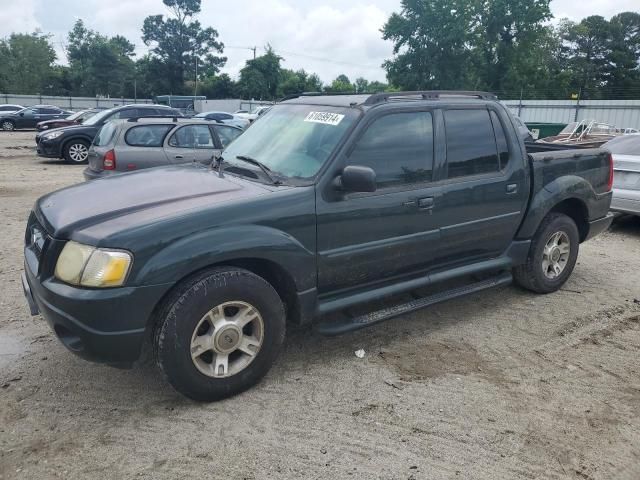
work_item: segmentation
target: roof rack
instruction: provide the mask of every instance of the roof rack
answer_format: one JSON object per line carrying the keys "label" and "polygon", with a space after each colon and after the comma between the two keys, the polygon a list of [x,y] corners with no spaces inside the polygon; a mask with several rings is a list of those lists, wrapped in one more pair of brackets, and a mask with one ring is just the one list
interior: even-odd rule
{"label": "roof rack", "polygon": [[470,97],[488,100],[497,100],[497,96],[493,93],[478,91],[417,91],[395,92],[383,92],[372,94],[364,103],[364,105],[373,105],[397,98],[408,97],[418,97],[425,100],[430,99],[438,99],[442,97]]}
{"label": "roof rack", "polygon": [[133,123],[138,122],[139,119],[156,118],[160,119],[165,118],[172,118],[173,123],[177,123],[179,117],[178,117],[174,115],[167,116],[159,115],[145,115],[143,116],[138,116],[127,119],[128,122],[132,122]]}

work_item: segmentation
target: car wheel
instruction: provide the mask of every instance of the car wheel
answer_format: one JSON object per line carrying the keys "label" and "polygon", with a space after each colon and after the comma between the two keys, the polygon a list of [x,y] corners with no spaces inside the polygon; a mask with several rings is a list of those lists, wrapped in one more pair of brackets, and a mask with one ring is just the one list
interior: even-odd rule
{"label": "car wheel", "polygon": [[285,335],[285,315],[283,303],[274,288],[262,278],[246,270],[231,268],[217,268],[205,272],[180,286],[167,300],[160,311],[155,333],[154,350],[157,363],[169,382],[177,391],[190,398],[199,401],[214,401],[237,394],[256,384],[267,373],[280,351]]}
{"label": "car wheel", "polygon": [[3,131],[12,131],[15,129],[15,125],[13,121],[7,120],[3,120],[1,126]]}
{"label": "car wheel", "polygon": [[88,142],[81,140],[73,140],[66,145],[64,149],[64,157],[67,162],[73,164],[82,164],[87,162],[88,158],[89,146]]}
{"label": "car wheel", "polygon": [[534,236],[526,263],[514,269],[514,278],[517,284],[529,290],[539,293],[550,293],[558,290],[567,281],[573,270],[578,257],[580,239],[578,229],[574,221],[566,215],[558,213],[550,213],[542,222]]}

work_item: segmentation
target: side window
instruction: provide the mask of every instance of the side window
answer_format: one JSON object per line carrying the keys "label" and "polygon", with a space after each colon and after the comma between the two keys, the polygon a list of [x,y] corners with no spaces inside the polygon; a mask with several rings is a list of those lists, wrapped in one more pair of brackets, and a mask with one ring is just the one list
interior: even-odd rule
{"label": "side window", "polygon": [[358,141],[348,160],[348,165],[360,165],[372,168],[376,174],[377,185],[379,189],[408,184],[412,184],[431,181],[433,171],[434,145],[432,113],[427,112],[389,114],[373,122]]}
{"label": "side window", "polygon": [[109,119],[109,120],[120,119],[124,119],[133,118],[139,116],[138,111],[137,109],[133,108],[129,109],[127,109],[121,110],[112,115]]}
{"label": "side window", "polygon": [[456,178],[500,171],[494,133],[488,110],[449,110],[444,112],[446,133],[448,178]]}
{"label": "side window", "polygon": [[125,135],[125,141],[129,146],[148,147],[161,147],[166,133],[172,129],[174,125],[143,125],[130,128]]}
{"label": "side window", "polygon": [[215,148],[212,137],[207,125],[189,125],[180,128],[172,135],[169,141],[170,146],[178,148]]}
{"label": "side window", "polygon": [[241,134],[243,133],[242,130],[226,126],[214,125],[214,128],[219,138],[223,148],[225,148],[234,140]]}
{"label": "side window", "polygon": [[233,116],[229,114],[220,114],[220,119],[223,120],[232,120],[233,118]]}
{"label": "side window", "polygon": [[503,126],[498,116],[495,111],[490,111],[491,118],[497,146],[500,164],[500,169],[503,170],[507,167],[510,157],[509,151],[508,144]]}
{"label": "side window", "polygon": [[36,113],[45,114],[60,114],[61,112],[60,110],[52,108],[40,108],[38,112]]}
{"label": "side window", "polygon": [[96,136],[93,141],[94,146],[105,146],[110,143],[116,131],[116,126],[112,123],[105,123],[99,130]]}

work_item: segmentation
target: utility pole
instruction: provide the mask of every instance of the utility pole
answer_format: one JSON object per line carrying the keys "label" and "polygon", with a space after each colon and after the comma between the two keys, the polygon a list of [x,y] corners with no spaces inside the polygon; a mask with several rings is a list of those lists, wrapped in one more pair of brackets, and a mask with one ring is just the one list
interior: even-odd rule
{"label": "utility pole", "polygon": [[[195,82],[194,93],[194,97],[197,96],[197,92],[198,76],[198,58],[196,55],[195,68]],[[194,101],[195,103],[195,98]]]}
{"label": "utility pole", "polygon": [[255,61],[256,57],[256,53],[257,47],[255,46],[252,48],[248,48],[253,51],[253,58]]}

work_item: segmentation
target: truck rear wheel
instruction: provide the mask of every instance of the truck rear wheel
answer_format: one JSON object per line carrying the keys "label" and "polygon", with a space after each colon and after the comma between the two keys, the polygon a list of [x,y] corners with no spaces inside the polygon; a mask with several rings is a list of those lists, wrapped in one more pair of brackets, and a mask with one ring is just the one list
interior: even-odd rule
{"label": "truck rear wheel", "polygon": [[170,383],[178,392],[197,401],[214,401],[237,394],[256,384],[268,371],[277,357],[285,337],[285,315],[283,303],[274,288],[262,278],[246,270],[233,268],[217,268],[208,271],[188,281],[171,295],[161,312],[155,338],[156,361]]}
{"label": "truck rear wheel", "polygon": [[554,292],[561,288],[570,276],[575,266],[579,250],[579,232],[575,223],[569,216],[559,213],[550,213],[542,222],[534,236],[526,263],[517,267],[513,271],[515,282],[522,287],[537,293],[549,293]]}

